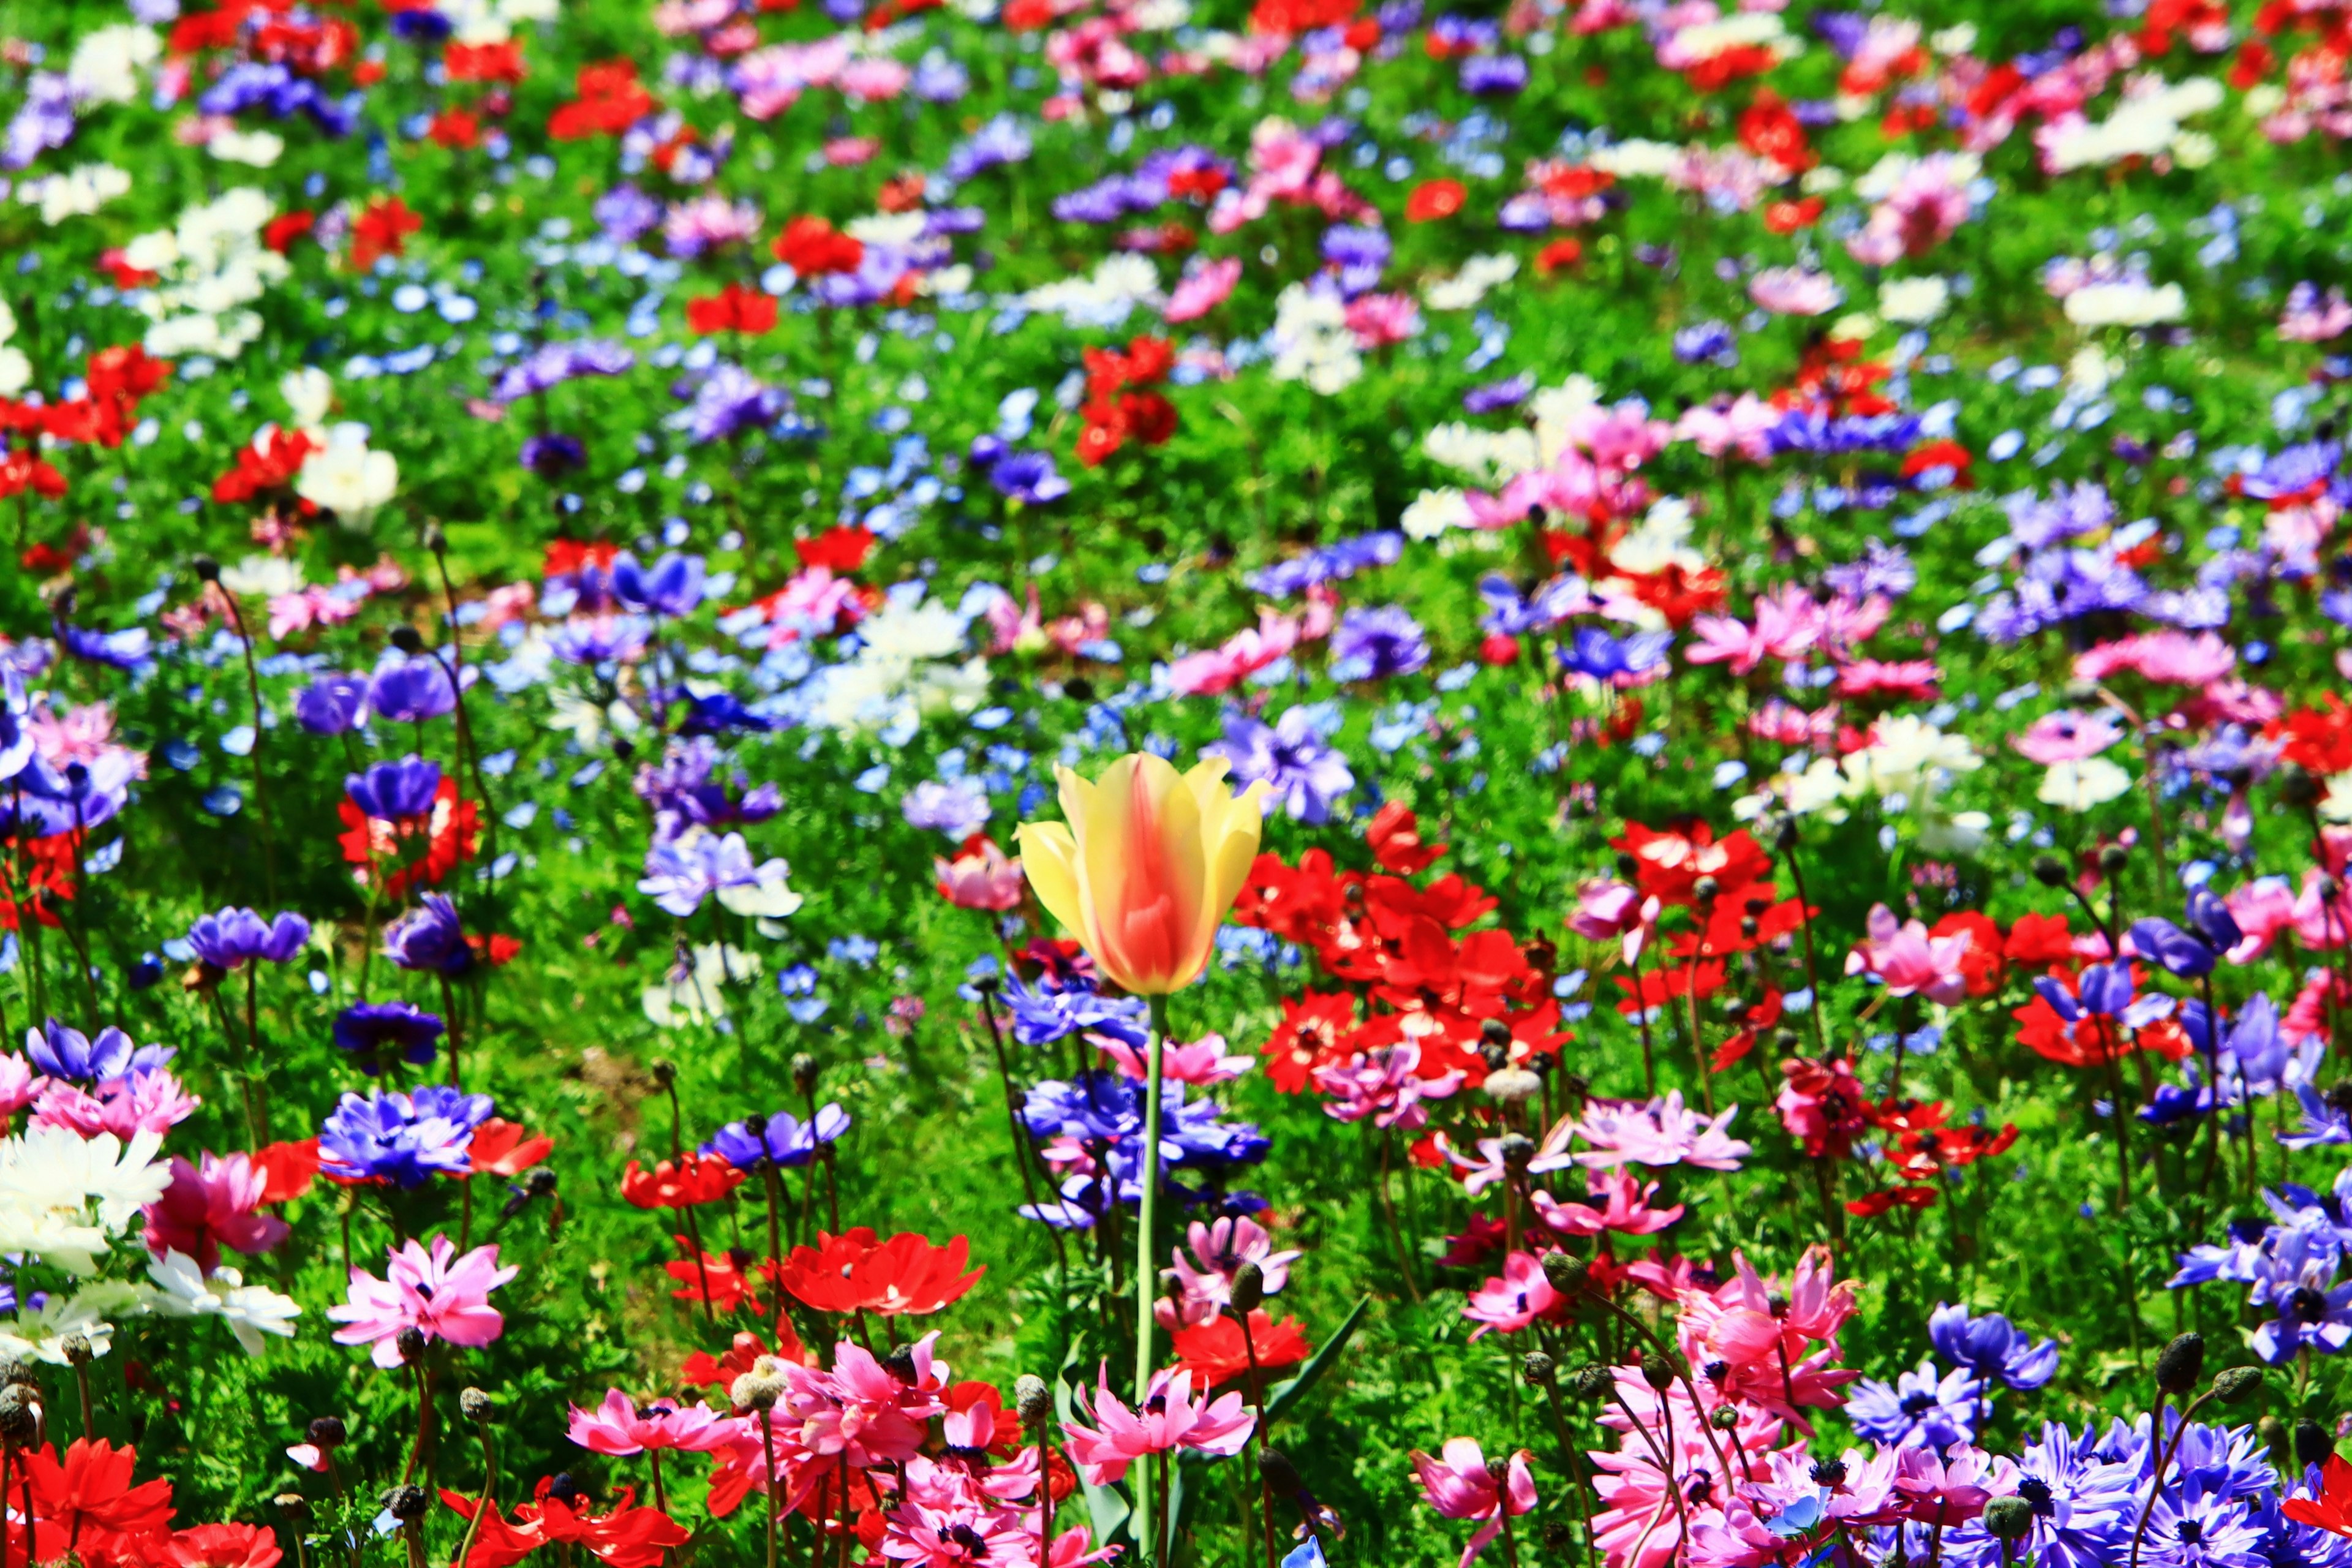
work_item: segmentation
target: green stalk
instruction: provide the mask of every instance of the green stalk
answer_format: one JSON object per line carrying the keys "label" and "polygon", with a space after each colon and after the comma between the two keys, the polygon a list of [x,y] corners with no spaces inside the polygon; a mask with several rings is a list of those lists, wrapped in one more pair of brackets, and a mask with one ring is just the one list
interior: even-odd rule
{"label": "green stalk", "polygon": [[[1134,1397],[1139,1412],[1148,1396],[1151,1373],[1156,1281],[1155,1223],[1159,1185],[1163,1047],[1168,1035],[1168,997],[1163,994],[1150,997],[1151,1029],[1149,1046],[1142,1183],[1138,1226],[1136,1279],[1137,1339]],[[1136,1542],[1146,1563],[1156,1561],[1152,1489],[1148,1478],[1137,1489],[1138,1516]]]}

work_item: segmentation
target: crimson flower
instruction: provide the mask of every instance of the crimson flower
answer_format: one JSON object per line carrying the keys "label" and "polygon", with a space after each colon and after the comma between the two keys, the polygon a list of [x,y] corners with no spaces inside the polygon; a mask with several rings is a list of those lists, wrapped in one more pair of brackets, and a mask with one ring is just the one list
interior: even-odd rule
{"label": "crimson flower", "polygon": [[517,1176],[546,1158],[555,1146],[551,1137],[529,1135],[520,1125],[493,1117],[477,1128],[467,1151],[471,1172],[509,1177]]}
{"label": "crimson flower", "polygon": [[936,1312],[964,1296],[985,1272],[985,1265],[962,1274],[968,1253],[968,1238],[959,1235],[941,1247],[917,1233],[904,1233],[878,1244],[876,1231],[860,1226],[837,1237],[820,1231],[818,1247],[796,1247],[783,1264],[782,1288],[808,1306],[825,1312],[874,1311],[885,1316],[924,1315]]}
{"label": "crimson flower", "polygon": [[709,335],[729,331],[757,336],[773,330],[778,321],[778,302],[772,296],[730,283],[719,294],[688,300],[686,318],[690,330],[698,335]]}
{"label": "crimson flower", "polygon": [[137,1456],[134,1447],[78,1438],[69,1445],[61,1464],[48,1444],[22,1458],[33,1491],[33,1512],[42,1524],[61,1532],[61,1539],[76,1539],[86,1531],[137,1535],[166,1530],[173,1511],[171,1481],[160,1479],[134,1485],[132,1479]]}
{"label": "crimson flower", "polygon": [[402,256],[404,252],[405,236],[421,228],[424,220],[397,195],[376,197],[352,225],[350,260],[354,270],[366,271],[383,256]]}
{"label": "crimson flower", "polygon": [[[558,1495],[552,1478],[539,1480],[534,1501],[517,1505],[511,1520],[502,1517],[494,1506],[485,1512],[464,1568],[508,1568],[548,1543],[581,1546],[613,1568],[656,1568],[668,1550],[685,1543],[690,1533],[658,1509],[635,1507],[633,1489],[621,1489],[610,1512],[593,1515],[575,1488]],[[442,1490],[443,1502],[462,1517],[471,1521],[477,1511],[475,1500],[451,1489]]]}
{"label": "crimson flower", "polygon": [[1171,1340],[1181,1370],[1190,1372],[1203,1386],[1213,1388],[1247,1374],[1252,1369],[1251,1352],[1255,1351],[1255,1367],[1262,1372],[1292,1365],[1307,1359],[1312,1349],[1296,1318],[1273,1321],[1262,1307],[1249,1313],[1249,1336],[1246,1343],[1239,1323],[1223,1312],[1205,1322],[1176,1330]]}
{"label": "crimson flower", "polygon": [[717,1201],[742,1184],[748,1177],[720,1156],[687,1151],[673,1160],[661,1160],[648,1172],[633,1160],[628,1163],[620,1185],[625,1201],[641,1208],[679,1208]]}
{"label": "crimson flower", "polygon": [[2292,1498],[2283,1500],[2282,1510],[2289,1520],[2352,1539],[2352,1465],[2332,1451],[2322,1467],[2318,1494],[2309,1498]]}

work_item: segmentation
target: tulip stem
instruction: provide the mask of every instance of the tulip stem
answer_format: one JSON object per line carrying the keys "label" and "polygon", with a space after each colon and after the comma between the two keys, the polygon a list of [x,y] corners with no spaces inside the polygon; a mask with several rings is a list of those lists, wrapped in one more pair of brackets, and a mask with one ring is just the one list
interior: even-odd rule
{"label": "tulip stem", "polygon": [[[1149,1394],[1152,1365],[1153,1309],[1157,1276],[1154,1233],[1159,1187],[1163,1049],[1168,1034],[1168,998],[1163,993],[1149,998],[1151,1029],[1149,1043],[1135,1287],[1137,1309],[1137,1339],[1134,1399],[1139,1415]],[[1158,1560],[1153,1522],[1154,1500],[1148,1474],[1138,1489],[1139,1518],[1136,1537],[1139,1552],[1150,1563]]]}

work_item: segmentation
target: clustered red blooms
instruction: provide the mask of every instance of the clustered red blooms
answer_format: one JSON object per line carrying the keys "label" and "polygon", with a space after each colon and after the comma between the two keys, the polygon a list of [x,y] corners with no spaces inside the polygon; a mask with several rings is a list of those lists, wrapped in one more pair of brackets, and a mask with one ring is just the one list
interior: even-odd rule
{"label": "clustered red blooms", "polygon": [[1080,411],[1084,424],[1076,444],[1076,458],[1088,468],[1098,466],[1131,440],[1153,447],[1166,444],[1178,427],[1178,414],[1172,403],[1155,388],[1165,381],[1174,363],[1173,345],[1166,340],[1141,334],[1130,340],[1125,352],[1091,348],[1084,350],[1087,397]]}
{"label": "clustered red blooms", "polygon": [[265,1526],[226,1523],[173,1530],[172,1483],[162,1479],[134,1484],[135,1448],[76,1438],[60,1458],[50,1444],[19,1455],[22,1499],[14,1492],[6,1532],[11,1551],[47,1561],[68,1548],[88,1568],[274,1568],[283,1557],[273,1531]]}
{"label": "clustered red blooms", "polygon": [[1234,909],[1234,920],[1312,951],[1324,975],[1341,987],[1284,999],[1284,1016],[1262,1049],[1275,1087],[1287,1094],[1308,1089],[1328,1070],[1370,1065],[1377,1054],[1407,1046],[1418,1054],[1408,1077],[1419,1083],[1477,1088],[1492,1070],[1482,1048],[1490,1023],[1504,1032],[1506,1061],[1520,1066],[1535,1056],[1554,1054],[1572,1037],[1559,1026],[1559,1006],[1550,994],[1550,953],[1541,943],[1522,944],[1502,928],[1470,929],[1496,908],[1496,899],[1452,872],[1416,887],[1404,878],[1427,870],[1447,848],[1423,842],[1413,812],[1392,802],[1372,816],[1366,839],[1378,871],[1338,870],[1327,851],[1308,850],[1294,868],[1271,853],[1258,856]]}
{"label": "clustered red blooms", "polygon": [[42,440],[120,448],[136,423],[140,402],[156,391],[171,374],[171,363],[151,357],[142,345],[116,345],[93,353],[87,361],[84,392],[77,397],[55,402],[0,400],[0,429],[13,437],[0,462],[0,499],[28,491],[51,500],[64,496],[68,484],[64,475],[40,453]]}
{"label": "clustered red blooms", "polygon": [[[462,863],[475,855],[479,824],[479,803],[461,798],[457,778],[444,775],[436,786],[430,809],[415,816],[390,819],[369,816],[347,794],[336,802],[344,830],[336,839],[345,862],[355,868],[353,875],[363,885],[379,877],[384,895],[398,900],[417,888],[441,885]],[[404,846],[422,843],[424,853],[404,864],[396,863]]]}
{"label": "clustered red blooms", "polygon": [[772,247],[772,254],[802,278],[856,273],[862,265],[865,254],[863,243],[853,236],[839,232],[828,219],[814,216],[799,216],[789,221]]}
{"label": "clustered red blooms", "polygon": [[[307,459],[320,447],[302,430],[268,426],[236,455],[236,466],[216,479],[212,489],[213,500],[226,503],[246,503],[267,494],[283,500]],[[292,498],[302,515],[314,515],[317,506],[307,499]]]}
{"label": "clustered red blooms", "polygon": [[656,100],[638,81],[635,63],[627,58],[581,66],[575,77],[575,99],[554,109],[548,120],[548,134],[557,142],[575,141],[599,135],[617,137],[658,108]]}
{"label": "clustered red blooms", "polygon": [[730,283],[717,295],[696,298],[688,301],[687,315],[688,329],[699,336],[733,331],[753,337],[772,331],[778,320],[778,302],[773,296]]}

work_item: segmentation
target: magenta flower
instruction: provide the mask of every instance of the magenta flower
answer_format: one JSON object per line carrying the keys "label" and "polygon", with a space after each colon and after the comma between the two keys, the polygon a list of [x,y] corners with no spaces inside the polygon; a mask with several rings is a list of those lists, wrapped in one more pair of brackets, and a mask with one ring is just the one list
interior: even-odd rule
{"label": "magenta flower", "polygon": [[282,1219],[258,1214],[267,1181],[243,1152],[223,1158],[205,1152],[200,1168],[179,1157],[173,1158],[171,1184],[160,1199],[146,1208],[145,1245],[158,1258],[175,1251],[193,1258],[206,1276],[218,1266],[223,1244],[249,1255],[268,1251],[283,1240],[289,1228]]}
{"label": "magenta flower", "polygon": [[864,1348],[845,1339],[836,1346],[833,1370],[797,1366],[787,1368],[787,1392],[774,1412],[778,1444],[789,1443],[808,1458],[864,1469],[910,1458],[921,1448],[929,1418],[946,1409],[940,1397],[949,1369],[932,1359],[937,1331],[924,1335],[908,1352],[915,1378],[904,1383]]}
{"label": "magenta flower", "polygon": [[1572,1124],[1572,1132],[1591,1147],[1575,1156],[1576,1163],[1596,1169],[1635,1163],[1657,1167],[1683,1164],[1720,1171],[1738,1171],[1751,1146],[1728,1135],[1727,1129],[1739,1108],[1731,1105],[1711,1119],[1685,1107],[1680,1090],[1648,1102],[1588,1100],[1583,1119]]}
{"label": "magenta flower", "polygon": [[1956,1527],[1979,1516],[1991,1497],[2014,1489],[2016,1466],[2008,1458],[1997,1458],[1978,1448],[1962,1445],[1940,1458],[1929,1447],[1899,1448],[1892,1487],[1906,1504],[1908,1516],[1920,1523],[1945,1528]]}
{"label": "magenta flower", "polygon": [[1637,959],[1653,931],[1662,907],[1656,897],[1644,899],[1633,885],[1605,878],[1586,880],[1578,889],[1578,904],[1568,923],[1576,934],[1595,942],[1619,940],[1626,963]]}
{"label": "magenta flower", "polygon": [[1181,1248],[1172,1254],[1173,1268],[1162,1271],[1162,1279],[1177,1281],[1182,1299],[1161,1298],[1154,1306],[1161,1326],[1172,1331],[1179,1324],[1192,1325],[1209,1321],[1231,1303],[1233,1283],[1244,1264],[1255,1263],[1260,1268],[1265,1295],[1278,1294],[1287,1283],[1289,1265],[1301,1255],[1297,1249],[1276,1251],[1269,1232],[1248,1216],[1224,1216],[1208,1224],[1193,1221],[1186,1233],[1191,1258]]}
{"label": "magenta flower", "polygon": [[2121,728],[2111,715],[2103,712],[2087,715],[2070,710],[2061,710],[2040,717],[2024,731],[2011,740],[2015,749],[2029,760],[2046,766],[2085,760],[2111,747],[2123,738]]}
{"label": "magenta flower", "polygon": [[1458,1437],[1445,1441],[1439,1458],[1413,1449],[1411,1458],[1426,1500],[1443,1518],[1486,1521],[1467,1543],[1460,1560],[1460,1568],[1469,1568],[1488,1543],[1503,1531],[1505,1516],[1522,1516],[1536,1508],[1537,1497],[1526,1449],[1515,1451],[1502,1466],[1504,1477],[1498,1481],[1475,1438]]}
{"label": "magenta flower", "polygon": [[1106,1368],[1098,1373],[1098,1386],[1090,1401],[1080,1392],[1081,1409],[1098,1425],[1091,1428],[1076,1421],[1064,1422],[1069,1457],[1080,1466],[1090,1484],[1105,1487],[1123,1479],[1130,1465],[1150,1455],[1181,1449],[1228,1458],[1243,1449],[1255,1423],[1239,1391],[1211,1400],[1204,1389],[1196,1402],[1190,1372],[1163,1370],[1153,1374],[1141,1410],[1130,1410],[1108,1389]]}
{"label": "magenta flower", "polygon": [[740,1424],[701,1403],[687,1407],[663,1398],[640,1408],[619,1389],[611,1389],[600,1405],[589,1410],[570,1406],[569,1439],[598,1454],[622,1458],[648,1450],[681,1450],[708,1453],[733,1446]]}
{"label": "magenta flower", "polygon": [[1966,981],[1961,966],[1972,938],[1965,931],[1943,937],[1930,937],[1924,923],[1916,920],[1898,924],[1892,911],[1883,903],[1873,906],[1867,920],[1867,937],[1848,953],[1845,972],[1849,975],[1864,973],[1883,982],[1891,996],[1901,997],[1917,994],[1946,1006],[1957,1005],[1966,995]]}
{"label": "magenta flower", "polygon": [[1561,1236],[1597,1236],[1608,1229],[1633,1236],[1653,1235],[1675,1224],[1685,1213],[1684,1205],[1661,1209],[1649,1206],[1659,1188],[1656,1183],[1643,1184],[1622,1168],[1601,1179],[1601,1185],[1589,1194],[1593,1203],[1559,1202],[1549,1193],[1537,1187],[1531,1196],[1546,1227]]}
{"label": "magenta flower", "polygon": [[1329,1065],[1314,1070],[1314,1088],[1331,1098],[1323,1108],[1336,1121],[1350,1123],[1369,1118],[1380,1129],[1417,1130],[1426,1124],[1429,1113],[1423,1100],[1451,1098],[1462,1086],[1467,1075],[1456,1068],[1432,1079],[1420,1075],[1421,1047],[1411,1040],[1367,1052],[1355,1053],[1345,1065]]}
{"label": "magenta flower", "polygon": [[488,1345],[503,1332],[503,1316],[488,1304],[488,1293],[516,1277],[517,1268],[499,1268],[497,1245],[485,1245],[460,1256],[446,1236],[436,1236],[428,1250],[413,1238],[390,1256],[386,1279],[355,1268],[350,1273],[350,1301],[328,1309],[328,1317],[347,1325],[334,1333],[336,1343],[372,1343],[373,1363],[388,1370],[403,1364],[394,1342],[404,1330],[414,1327],[431,1339],[470,1347]]}
{"label": "magenta flower", "polygon": [[1555,1311],[1562,1300],[1546,1279],[1540,1261],[1528,1252],[1514,1251],[1507,1255],[1501,1277],[1489,1277],[1482,1287],[1470,1292],[1463,1314],[1481,1325],[1471,1333],[1474,1341],[1495,1330],[1512,1333]]}

